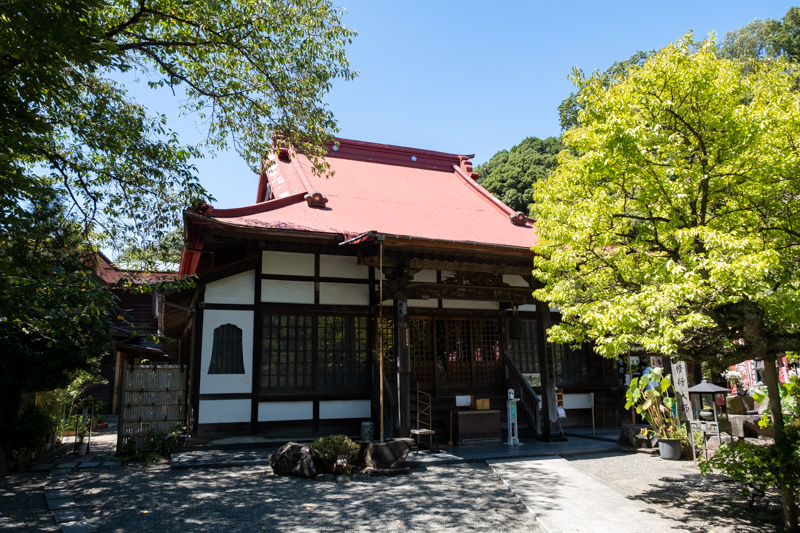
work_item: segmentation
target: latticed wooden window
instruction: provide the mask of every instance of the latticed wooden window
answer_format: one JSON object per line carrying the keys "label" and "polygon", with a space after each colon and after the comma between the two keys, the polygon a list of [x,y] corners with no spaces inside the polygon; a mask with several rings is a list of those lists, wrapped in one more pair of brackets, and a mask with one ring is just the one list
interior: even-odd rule
{"label": "latticed wooden window", "polygon": [[215,328],[214,335],[212,353],[209,369],[209,374],[241,374],[245,373],[243,361],[242,334],[242,330],[233,324],[226,324]]}
{"label": "latticed wooden window", "polygon": [[370,384],[367,317],[355,316],[265,315],[263,319],[263,330],[261,376],[261,392],[273,392],[324,389],[329,387],[364,388]]}
{"label": "latticed wooden window", "polygon": [[530,320],[522,320],[522,325],[523,337],[518,339],[508,339],[508,354],[517,365],[520,371],[524,373],[535,373],[539,372],[538,356],[538,340],[537,325],[536,321]]}
{"label": "latticed wooden window", "polygon": [[367,317],[344,316],[319,316],[317,337],[318,341],[317,362],[317,384],[322,387],[362,387],[369,384],[368,340]]}
{"label": "latticed wooden window", "polygon": [[311,387],[313,377],[313,317],[301,315],[264,315],[263,323],[262,366],[261,385],[262,389],[290,389]]}
{"label": "latticed wooden window", "polygon": [[567,345],[553,344],[556,379],[557,382],[572,383],[583,383],[588,381],[588,372],[586,359],[580,350],[572,350]]}

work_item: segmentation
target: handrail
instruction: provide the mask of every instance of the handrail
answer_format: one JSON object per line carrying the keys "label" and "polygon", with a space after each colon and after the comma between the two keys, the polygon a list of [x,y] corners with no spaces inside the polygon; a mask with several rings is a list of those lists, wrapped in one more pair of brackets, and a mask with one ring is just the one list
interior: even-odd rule
{"label": "handrail", "polygon": [[505,358],[505,368],[506,384],[508,388],[514,389],[515,393],[520,400],[518,404],[522,408],[521,410],[532,425],[538,437],[541,433],[540,410],[541,400],[539,396],[533,389],[528,382],[522,375],[520,371],[512,359],[507,354]]}
{"label": "handrail", "polygon": [[[384,402],[384,438],[390,438],[394,437],[397,427],[397,419],[398,415],[397,400],[393,393],[388,379],[385,374],[383,378]],[[380,397],[379,376],[380,368],[377,354],[373,350],[371,359],[372,363],[372,384],[373,384],[371,397],[372,411],[378,414],[380,413]],[[380,429],[376,427],[375,435],[379,436]]]}

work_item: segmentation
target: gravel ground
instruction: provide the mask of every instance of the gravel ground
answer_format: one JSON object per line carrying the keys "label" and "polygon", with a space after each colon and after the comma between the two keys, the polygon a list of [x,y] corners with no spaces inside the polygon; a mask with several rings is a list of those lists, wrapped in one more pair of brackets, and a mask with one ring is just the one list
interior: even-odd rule
{"label": "gravel ground", "polygon": [[[212,468],[172,471],[167,464],[78,470],[69,477],[70,490],[78,506],[98,531],[119,533],[155,531],[163,533],[218,531],[326,532],[349,531],[505,531],[543,533],[543,529],[484,463],[430,467],[392,478],[374,478],[342,484],[273,476],[268,467]],[[779,533],[782,522],[779,496],[774,492],[748,510],[739,485],[718,476],[704,478],[693,463],[686,461],[665,461],[656,456],[642,453],[616,453],[568,456],[571,465],[602,480],[628,496],[641,499],[666,516],[685,522],[684,531],[724,533]],[[59,530],[47,509],[43,493],[44,473],[20,473],[0,478],[0,532],[54,532]],[[113,438],[98,438],[92,452],[100,457],[113,454]],[[53,455],[70,452],[67,446]]]}
{"label": "gravel ground", "polygon": [[167,466],[133,467],[95,471],[80,471],[69,477],[76,504],[98,531],[129,532],[157,531],[161,533],[217,531],[326,532],[351,531],[444,531],[543,532],[533,517],[485,464],[462,464],[417,470],[408,475],[342,483],[324,482],[271,475],[268,467],[248,467],[221,469],[170,470]]}
{"label": "gravel ground", "polygon": [[692,461],[666,461],[655,455],[643,453],[617,453],[613,454],[582,455],[565,457],[572,466],[607,482],[626,495],[640,499],[668,517],[684,522],[686,530],[701,533],[769,533],[782,531],[783,518],[780,496],[777,492],[768,493],[766,498],[758,499],[751,509],[747,509],[747,499],[741,495],[742,486],[723,476],[703,476]]}

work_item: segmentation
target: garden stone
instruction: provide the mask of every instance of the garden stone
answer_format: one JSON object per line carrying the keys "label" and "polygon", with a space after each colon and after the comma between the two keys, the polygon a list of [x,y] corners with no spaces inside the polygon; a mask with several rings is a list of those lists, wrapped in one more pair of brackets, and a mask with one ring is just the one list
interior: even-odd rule
{"label": "garden stone", "polygon": [[364,467],[374,469],[387,469],[396,468],[402,465],[405,461],[414,442],[411,438],[397,438],[383,443],[373,442],[369,442],[362,445],[362,451],[359,463],[360,465],[363,458]]}
{"label": "garden stone", "polygon": [[281,447],[271,455],[268,462],[276,475],[293,475],[299,477],[310,478],[314,478],[317,474],[311,454],[309,444],[302,444],[293,442],[289,442]]}

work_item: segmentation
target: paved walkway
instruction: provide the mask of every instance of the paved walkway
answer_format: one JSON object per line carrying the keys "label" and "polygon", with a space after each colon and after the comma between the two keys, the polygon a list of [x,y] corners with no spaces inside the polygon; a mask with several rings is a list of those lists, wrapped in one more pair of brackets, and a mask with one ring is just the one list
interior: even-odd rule
{"label": "paved walkway", "polygon": [[487,462],[509,488],[523,503],[549,533],[571,532],[576,533],[599,533],[637,532],[659,533],[680,530],[680,523],[660,516],[652,507],[639,500],[629,498],[604,481],[574,468],[564,458],[553,458],[521,459],[506,461],[491,460]]}

